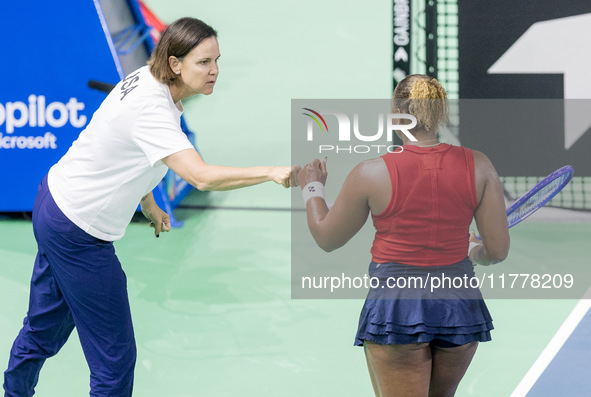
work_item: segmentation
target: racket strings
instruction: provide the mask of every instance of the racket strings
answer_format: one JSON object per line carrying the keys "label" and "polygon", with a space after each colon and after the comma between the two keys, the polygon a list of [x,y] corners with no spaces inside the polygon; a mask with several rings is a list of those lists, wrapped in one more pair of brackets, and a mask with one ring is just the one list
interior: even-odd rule
{"label": "racket strings", "polygon": [[508,223],[509,227],[521,221],[527,217],[556,195],[557,191],[559,191],[570,177],[567,173],[553,180],[516,208],[508,216]]}

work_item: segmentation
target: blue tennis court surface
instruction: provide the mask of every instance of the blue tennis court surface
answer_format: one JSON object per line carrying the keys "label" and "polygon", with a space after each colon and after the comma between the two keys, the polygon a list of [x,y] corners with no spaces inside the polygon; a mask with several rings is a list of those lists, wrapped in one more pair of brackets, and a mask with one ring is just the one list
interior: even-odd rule
{"label": "blue tennis court surface", "polygon": [[526,396],[531,397],[554,396],[560,395],[577,396],[587,396],[591,395],[591,387],[589,381],[591,374],[591,311],[587,311],[582,319],[568,339],[550,363]]}

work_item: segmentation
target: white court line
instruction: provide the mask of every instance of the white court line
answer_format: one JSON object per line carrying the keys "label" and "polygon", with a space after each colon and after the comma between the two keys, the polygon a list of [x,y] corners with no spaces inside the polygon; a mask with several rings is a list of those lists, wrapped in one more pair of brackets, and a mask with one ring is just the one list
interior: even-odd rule
{"label": "white court line", "polygon": [[591,286],[585,293],[582,298],[573,309],[567,318],[553,337],[549,343],[512,393],[510,397],[524,397],[528,393],[572,333],[591,307]]}

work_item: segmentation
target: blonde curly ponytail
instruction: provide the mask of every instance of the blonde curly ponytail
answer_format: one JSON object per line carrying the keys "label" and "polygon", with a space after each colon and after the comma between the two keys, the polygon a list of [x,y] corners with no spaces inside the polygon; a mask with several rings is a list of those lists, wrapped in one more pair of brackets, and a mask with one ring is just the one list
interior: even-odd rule
{"label": "blonde curly ponytail", "polygon": [[398,84],[394,92],[393,99],[393,105],[401,111],[412,115],[417,118],[417,127],[427,131],[436,130],[447,122],[448,118],[448,109],[447,96],[445,90],[438,80],[432,77],[424,75],[409,75]]}

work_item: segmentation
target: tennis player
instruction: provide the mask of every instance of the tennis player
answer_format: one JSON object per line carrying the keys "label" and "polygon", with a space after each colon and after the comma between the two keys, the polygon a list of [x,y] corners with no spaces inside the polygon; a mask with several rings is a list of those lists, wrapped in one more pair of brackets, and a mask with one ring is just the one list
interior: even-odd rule
{"label": "tennis player", "polygon": [[[397,85],[392,102],[392,113],[406,113],[417,117],[417,126],[410,131],[418,141],[414,142],[401,133],[403,151],[362,162],[350,172],[330,211],[323,197],[324,185],[327,177],[326,160],[316,160],[302,169],[297,176],[306,202],[309,229],[318,245],[328,252],[342,246],[358,232],[371,214],[376,231],[371,253],[372,261],[369,267],[369,276],[380,279],[380,285],[370,290],[361,313],[355,345],[364,346],[369,371],[375,395],[380,397],[403,396],[453,396],[472,359],[478,343],[491,340],[492,319],[478,289],[458,285],[431,294],[428,282],[474,276],[473,263],[487,265],[503,261],[508,254],[509,238],[502,187],[494,167],[483,153],[438,142],[437,130],[447,119],[447,102],[445,90],[436,79],[422,75],[410,75]],[[409,282],[413,276],[422,279],[413,289],[411,282],[398,284],[387,281],[399,278]],[[474,218],[482,239],[481,243],[469,229]]]}
{"label": "tennis player", "polygon": [[54,165],[40,184],[33,211],[33,225],[38,247],[30,288],[29,310],[23,326],[13,345],[4,379],[5,396],[16,397],[32,396],[44,361],[59,352],[75,326],[90,370],[90,396],[126,397],[132,395],[136,349],[126,285],[126,277],[114,251],[113,241],[122,238],[139,202],[156,235],[170,230],[169,216],[157,206],[151,192],[170,168],[199,190],[229,190],[273,181],[286,187],[292,186],[291,167],[267,167],[235,168],[206,164],[181,130],[182,100],[196,94],[211,95],[218,76],[219,50],[216,31],[198,19],[182,18],[170,25],[163,34],[147,65],[132,73],[117,85],[100,106],[87,127],[60,161]]}

